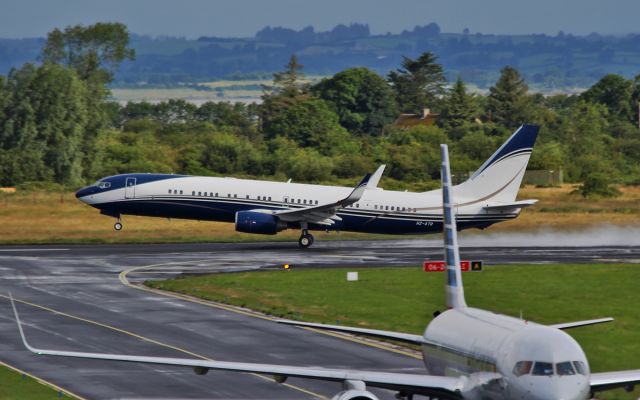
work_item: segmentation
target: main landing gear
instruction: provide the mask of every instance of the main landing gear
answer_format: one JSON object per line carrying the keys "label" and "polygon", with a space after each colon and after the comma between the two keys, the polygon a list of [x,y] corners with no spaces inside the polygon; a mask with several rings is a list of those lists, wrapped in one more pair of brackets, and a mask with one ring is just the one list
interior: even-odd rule
{"label": "main landing gear", "polygon": [[118,231],[122,230],[123,226],[119,217],[118,216],[117,221],[114,225],[114,229],[117,231]]}
{"label": "main landing gear", "polygon": [[299,239],[299,246],[303,248],[306,248],[310,246],[314,243],[314,238],[312,234],[308,233],[308,230],[303,230],[301,235]]}
{"label": "main landing gear", "polygon": [[310,234],[308,229],[308,225],[305,221],[301,223],[301,228],[302,230],[301,235],[299,239],[299,246],[303,248],[306,248],[312,245],[314,241],[314,237]]}

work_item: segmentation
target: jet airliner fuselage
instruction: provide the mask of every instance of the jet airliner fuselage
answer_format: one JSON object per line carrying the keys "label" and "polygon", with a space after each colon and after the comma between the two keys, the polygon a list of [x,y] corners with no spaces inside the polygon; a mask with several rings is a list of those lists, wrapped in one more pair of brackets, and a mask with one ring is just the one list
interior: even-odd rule
{"label": "jet airliner fuselage", "polygon": [[[115,229],[122,229],[121,215],[129,215],[234,222],[237,231],[258,234],[274,234],[285,229],[300,229],[302,233],[299,242],[302,247],[310,246],[314,240],[309,230],[327,230],[390,234],[422,234],[442,231],[441,190],[418,193],[381,190],[377,185],[384,169],[382,165],[375,174],[366,176],[356,188],[230,178],[202,177],[182,175],[133,173],[117,175],[104,178],[76,193],[78,199],[100,210],[102,214],[117,218]],[[523,125],[466,181],[453,188],[457,201],[456,208],[459,229],[484,228],[498,222],[515,218],[523,208],[534,204],[535,200],[515,201],[538,131],[538,126]]]}

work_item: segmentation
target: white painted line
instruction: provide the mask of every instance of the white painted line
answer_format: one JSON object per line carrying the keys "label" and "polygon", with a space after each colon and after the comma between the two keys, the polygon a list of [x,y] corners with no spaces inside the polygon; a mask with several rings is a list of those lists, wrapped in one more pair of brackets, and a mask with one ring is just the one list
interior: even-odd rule
{"label": "white painted line", "polygon": [[63,248],[57,248],[45,249],[41,248],[31,249],[19,248],[21,249],[0,249],[0,252],[28,252],[49,251],[68,251],[71,249]]}

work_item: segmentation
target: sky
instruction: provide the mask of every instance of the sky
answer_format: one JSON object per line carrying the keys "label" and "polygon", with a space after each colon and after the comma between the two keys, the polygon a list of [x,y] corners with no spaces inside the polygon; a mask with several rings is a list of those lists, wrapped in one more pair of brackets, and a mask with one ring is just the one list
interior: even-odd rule
{"label": "sky", "polygon": [[298,29],[312,24],[318,31],[330,29],[338,24],[368,23],[373,34],[395,33],[432,22],[438,23],[443,32],[462,32],[466,27],[473,33],[519,34],[542,33],[555,35],[560,31],[581,35],[593,32],[604,34],[640,33],[640,0],[388,0],[109,0],[0,0],[0,38],[42,37],[54,28],[77,24],[87,25],[97,22],[122,22],[129,27],[130,32],[155,36],[178,36],[193,38],[201,36],[250,37],[265,26],[281,26]]}

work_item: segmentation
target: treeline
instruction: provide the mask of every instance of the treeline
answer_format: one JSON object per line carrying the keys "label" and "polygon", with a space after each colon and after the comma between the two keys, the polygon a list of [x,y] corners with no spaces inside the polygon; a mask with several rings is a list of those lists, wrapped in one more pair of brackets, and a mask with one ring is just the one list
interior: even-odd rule
{"label": "treeline", "polygon": [[[450,143],[455,171],[473,171],[522,123],[536,123],[543,126],[529,168],[563,170],[568,181],[583,182],[583,195],[610,195],[616,192],[608,183],[640,184],[640,131],[637,127],[640,96],[640,76],[630,80],[617,75],[607,75],[581,95],[544,96],[530,93],[522,75],[514,67],[504,67],[486,97],[470,93],[462,79],[448,83],[444,69],[434,54],[427,52],[415,58],[405,58],[399,67],[384,77],[366,68],[349,68],[311,86],[303,78],[303,67],[293,55],[283,71],[273,75],[273,85],[265,90],[262,104],[207,103],[197,106],[178,99],[156,104],[131,102],[124,106],[107,101],[106,85],[112,78],[115,64],[134,57],[127,43],[126,27],[116,23],[89,27],[73,27],[50,34],[43,52],[42,66],[28,64],[0,79],[0,162],[3,185],[17,185],[32,181],[46,181],[74,187],[103,176],[125,172],[165,172],[205,175],[257,176],[302,181],[352,184],[354,180],[385,162],[387,166],[385,186],[425,189],[439,185],[439,143]],[[435,125],[404,128],[394,124],[400,113],[422,114],[424,107],[438,114]]]}
{"label": "treeline", "polygon": [[[311,26],[298,30],[282,27],[265,27],[249,38],[202,37],[196,40],[181,38],[132,35],[130,44],[138,53],[135,63],[124,60],[113,83],[120,86],[135,86],[145,85],[173,87],[180,85],[216,80],[269,75],[282,67],[283,62],[292,54],[298,54],[308,73],[318,75],[331,75],[355,65],[366,67],[384,76],[402,61],[403,56],[416,58],[427,50],[437,54],[449,80],[454,81],[459,75],[467,82],[487,90],[499,78],[499,71],[505,64],[517,68],[530,84],[539,89],[587,88],[608,73],[615,73],[630,78],[636,74],[640,53],[640,34],[609,36],[594,33],[586,36],[577,36],[560,32],[556,35],[533,34],[527,35],[496,35],[465,31],[454,33],[442,33],[437,23],[427,23],[396,34],[372,35],[367,24],[339,25],[327,31],[317,31]],[[0,39],[0,73],[7,73],[11,67],[37,61],[44,39],[14,40]]]}

